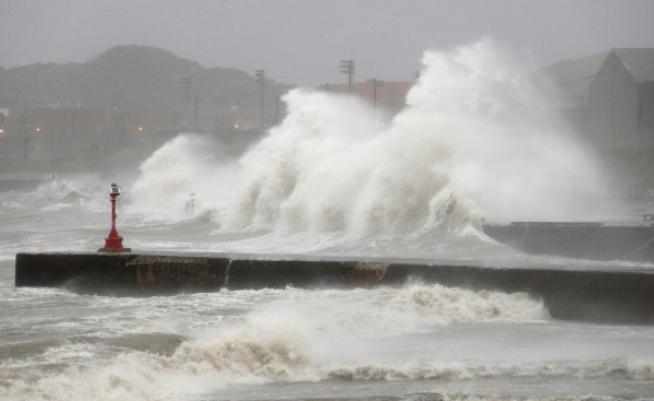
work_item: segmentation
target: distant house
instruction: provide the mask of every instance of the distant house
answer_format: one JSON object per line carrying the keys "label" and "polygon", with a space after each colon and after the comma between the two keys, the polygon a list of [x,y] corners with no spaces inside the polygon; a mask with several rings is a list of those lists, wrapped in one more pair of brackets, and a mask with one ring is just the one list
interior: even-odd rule
{"label": "distant house", "polygon": [[621,48],[583,58],[563,61],[541,71],[550,77],[559,90],[560,97],[556,106],[568,119],[576,130],[595,148],[601,151],[648,151],[654,148],[654,48]]}
{"label": "distant house", "polygon": [[588,90],[588,132],[595,145],[601,149],[622,151],[649,150],[654,146],[654,49],[646,48],[626,48],[611,50],[598,72],[590,83]]}

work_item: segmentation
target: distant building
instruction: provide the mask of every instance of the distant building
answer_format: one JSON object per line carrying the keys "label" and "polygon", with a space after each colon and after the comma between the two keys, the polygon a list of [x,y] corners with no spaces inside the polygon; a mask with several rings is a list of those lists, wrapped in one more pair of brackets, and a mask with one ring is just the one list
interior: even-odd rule
{"label": "distant building", "polygon": [[47,160],[88,158],[101,154],[107,156],[139,142],[152,141],[148,138],[156,134],[167,134],[174,131],[175,111],[164,106],[126,105],[121,107],[108,105],[61,104],[51,105],[19,105],[10,110],[7,116],[0,121],[0,157],[14,159]]}
{"label": "distant building", "polygon": [[646,151],[654,148],[654,48],[623,48],[578,59],[563,61],[541,71],[552,79],[559,90],[560,97],[557,106],[581,135],[595,148],[601,151]]}
{"label": "distant building", "polygon": [[[354,83],[352,87],[352,94],[365,100],[372,105],[374,104],[381,109],[392,114],[396,114],[403,109],[406,104],[406,96],[408,92],[413,85],[413,82],[395,81],[384,81],[382,85],[377,87],[376,99],[373,82],[370,81],[366,82]],[[339,93],[349,93],[348,84],[326,84],[319,87],[320,90]]]}
{"label": "distant building", "polygon": [[[12,154],[16,158],[35,158],[48,159],[69,158],[75,155],[86,154],[98,151],[106,146],[108,141],[107,134],[109,129],[108,122],[108,108],[99,106],[63,105],[26,105],[12,109],[6,122],[5,126],[7,145],[13,144],[14,148]],[[20,152],[16,151],[17,144],[22,148]]]}
{"label": "distant building", "polygon": [[637,49],[613,49],[608,55],[598,72],[590,83],[588,90],[588,131],[596,146],[602,149],[607,149],[623,151],[651,149],[654,145],[654,49]]}

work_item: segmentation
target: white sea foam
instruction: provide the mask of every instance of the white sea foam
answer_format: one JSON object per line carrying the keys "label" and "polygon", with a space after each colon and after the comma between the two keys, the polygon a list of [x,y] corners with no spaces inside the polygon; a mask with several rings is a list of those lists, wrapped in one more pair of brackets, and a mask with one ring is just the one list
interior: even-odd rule
{"label": "white sea foam", "polygon": [[[405,401],[628,401],[635,401],[630,397],[626,398],[609,396],[598,396],[590,394],[565,396],[551,396],[503,395],[493,394],[487,395],[483,394],[451,393],[422,393],[418,394],[410,394],[406,396],[397,398],[398,400]],[[649,399],[642,399],[640,398],[636,401],[649,401]]]}
{"label": "white sea foam", "polygon": [[[448,324],[452,322],[513,320],[530,321],[547,318],[547,313],[540,302],[531,299],[524,294],[508,294],[472,291],[435,285],[414,284],[405,287],[349,290],[306,290],[290,288],[282,290],[232,291],[196,296],[186,296],[170,302],[168,316],[177,316],[175,309],[186,310],[194,303],[211,304],[215,308],[234,306],[253,308],[243,318],[196,327],[192,338],[185,341],[171,354],[160,354],[130,351],[105,360],[97,344],[91,347],[87,342],[58,345],[42,354],[29,357],[34,368],[29,375],[0,377],[0,399],[63,400],[106,399],[141,400],[181,398],[185,395],[214,390],[227,383],[273,381],[319,380],[330,378],[343,371],[325,367],[334,363],[335,353],[346,339],[357,341],[419,331],[424,327]],[[142,327],[150,327],[146,305],[162,310],[165,300],[129,298],[117,301],[121,308],[142,308],[135,316],[142,316]],[[108,315],[107,329],[116,335],[120,315]],[[7,361],[3,369],[27,365],[18,361]],[[197,312],[204,317],[209,310],[206,305]],[[106,300],[100,298],[97,307],[104,309]],[[46,365],[51,362],[60,365],[54,371]],[[148,334],[146,338],[156,338],[157,334]],[[131,339],[135,334],[122,334]],[[88,352],[98,352],[90,358]]]}
{"label": "white sea foam", "polygon": [[396,380],[453,379],[533,377],[544,378],[600,378],[611,377],[632,380],[654,380],[654,360],[649,360],[608,359],[610,360],[578,361],[550,361],[538,363],[518,365],[507,363],[494,363],[478,364],[467,362],[453,362],[439,363],[428,366],[399,366],[363,365],[336,369],[326,372],[327,377],[351,380]]}
{"label": "white sea foam", "polygon": [[33,213],[39,211],[44,213],[55,212],[73,208],[80,208],[88,212],[93,212],[106,209],[106,202],[102,201],[107,192],[106,188],[95,174],[78,174],[64,177],[53,177],[45,181],[30,191],[20,191],[0,192],[0,205],[7,207],[24,210]]}
{"label": "white sea foam", "polygon": [[[261,230],[285,233],[336,233],[355,238],[394,238],[428,247],[456,238],[468,237],[478,242],[483,236],[476,231],[482,219],[497,221],[540,219],[593,218],[593,206],[606,198],[602,181],[592,159],[581,150],[549,105],[548,92],[536,86],[525,69],[514,57],[488,40],[446,52],[425,52],[421,77],[408,94],[407,105],[387,126],[379,128],[377,113],[367,104],[351,97],[303,89],[293,90],[283,97],[289,112],[282,124],[269,130],[267,136],[236,162],[225,159],[218,143],[185,133],[160,148],[141,166],[142,174],[133,187],[135,210],[165,213],[176,218],[185,218],[208,209],[222,230]],[[195,212],[187,211],[193,193]]]}
{"label": "white sea foam", "polygon": [[[154,152],[152,156],[141,165],[141,174],[130,190],[130,197],[135,201],[129,210],[161,220],[176,220],[194,218],[199,214],[208,211],[219,214],[224,201],[231,194],[237,174],[235,163],[226,156],[219,142],[205,135],[186,133],[178,136]],[[218,214],[215,220],[221,220]]]}
{"label": "white sea foam", "polygon": [[477,364],[470,362],[435,363],[430,366],[419,365],[389,366],[364,365],[326,369],[320,367],[297,347],[299,339],[290,337],[288,331],[282,336],[269,332],[267,337],[259,336],[255,339],[242,333],[230,333],[213,342],[185,343],[170,357],[137,352],[122,354],[99,366],[71,367],[60,373],[32,377],[28,379],[9,377],[0,378],[0,400],[67,400],[72,401],[93,399],[114,400],[178,400],[205,393],[219,393],[220,389],[228,384],[250,384],[266,382],[283,382],[333,380],[370,380],[377,381],[400,380],[462,380],[512,378],[569,379],[614,378],[624,380],[654,380],[654,360],[607,360],[570,362],[554,361],[525,365],[497,364]]}
{"label": "white sea foam", "polygon": [[[192,399],[203,394],[219,394],[224,385],[333,380],[387,381],[396,380],[460,380],[522,378],[545,380],[580,378],[604,378],[620,380],[654,381],[654,361],[646,359],[611,358],[565,360],[538,359],[521,363],[513,359],[452,359],[433,350],[423,352],[431,358],[412,358],[378,357],[386,341],[401,342],[415,335],[432,335],[448,325],[475,325],[475,330],[483,331],[485,324],[496,325],[507,321],[540,326],[548,317],[542,303],[521,293],[510,294],[485,291],[475,291],[414,283],[403,287],[344,290],[333,289],[311,290],[291,288],[238,291],[150,298],[88,298],[99,311],[114,306],[120,313],[103,315],[104,326],[99,322],[93,325],[95,331],[105,327],[111,335],[93,340],[80,340],[80,344],[66,342],[44,352],[29,356],[30,365],[14,359],[2,365],[0,380],[0,399],[13,400],[173,400]],[[191,323],[183,336],[161,333],[128,331],[162,329],[148,320],[173,319],[182,324],[186,315]],[[137,351],[153,349],[144,343],[157,342],[161,336],[164,351]],[[125,347],[123,353],[107,352],[106,347]],[[225,313],[235,314],[234,319],[217,319]]]}
{"label": "white sea foam", "polygon": [[548,313],[542,302],[533,299],[524,293],[509,294],[489,291],[473,291],[457,288],[446,287],[436,284],[431,285],[414,284],[399,288],[387,288],[344,290],[322,290],[312,291],[288,289],[282,298],[277,301],[270,301],[256,313],[276,315],[281,310],[293,313],[301,318],[305,327],[311,327],[315,335],[327,333],[335,338],[354,335],[364,336],[369,334],[376,337],[421,331],[439,325],[455,322],[504,321],[534,321],[547,319]]}

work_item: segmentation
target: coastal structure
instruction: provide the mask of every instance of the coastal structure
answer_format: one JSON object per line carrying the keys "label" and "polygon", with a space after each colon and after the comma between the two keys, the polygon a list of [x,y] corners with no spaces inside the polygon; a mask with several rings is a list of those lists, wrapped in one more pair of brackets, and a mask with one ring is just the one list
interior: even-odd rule
{"label": "coastal structure", "polygon": [[562,61],[538,72],[552,79],[558,90],[559,96],[557,107],[562,111],[587,143],[595,149],[605,152],[635,152],[648,151],[654,147],[654,48],[615,48],[607,52],[576,59]]}

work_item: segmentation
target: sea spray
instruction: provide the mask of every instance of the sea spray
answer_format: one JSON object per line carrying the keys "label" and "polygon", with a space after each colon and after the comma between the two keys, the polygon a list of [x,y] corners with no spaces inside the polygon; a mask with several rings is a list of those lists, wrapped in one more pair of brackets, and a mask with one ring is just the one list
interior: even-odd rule
{"label": "sea spray", "polygon": [[225,199],[229,197],[234,186],[236,163],[226,155],[220,142],[209,136],[189,133],[183,133],[168,142],[154,152],[141,166],[141,174],[132,186],[128,195],[133,202],[128,211],[157,219],[189,219],[206,212],[219,213]]}
{"label": "sea spray", "polygon": [[381,130],[377,127],[368,107],[362,102],[322,93],[303,90],[291,91],[285,98],[289,109],[289,115],[280,126],[270,130],[269,136],[242,159],[244,174],[234,205],[231,225],[238,227],[250,226],[275,229],[287,232],[306,231],[340,231],[360,236],[410,233],[436,227],[441,231],[460,228],[476,220],[465,205],[448,188],[448,177],[433,167],[447,157],[448,150],[436,141],[422,141],[418,138],[405,138],[397,129]]}
{"label": "sea spray", "polygon": [[519,220],[593,219],[607,198],[602,177],[592,158],[585,153],[552,108],[548,90],[538,86],[516,58],[487,39],[446,52],[425,52],[421,77],[408,94],[406,107],[385,126],[378,125],[378,115],[372,107],[357,98],[307,89],[294,89],[284,96],[289,115],[237,161],[228,161],[209,138],[185,134],[164,145],[141,166],[142,174],[133,186],[135,210],[168,212],[176,218],[189,218],[183,207],[192,192],[197,199],[196,212],[209,211],[222,231],[272,231],[282,233],[337,233],[369,243],[371,238],[432,246],[450,246],[450,240],[465,237],[480,238],[481,221],[500,222]]}
{"label": "sea spray", "polygon": [[585,151],[582,144],[576,142],[574,133],[562,121],[557,113],[551,88],[539,84],[516,58],[486,39],[471,46],[465,46],[448,53],[424,53],[422,77],[407,95],[407,108],[395,118],[394,127],[405,134],[416,135],[426,132],[441,139],[451,156],[444,166],[453,191],[461,197],[474,203],[489,221],[575,219],[596,218],[600,210],[596,207],[607,201],[607,191],[596,161]]}

